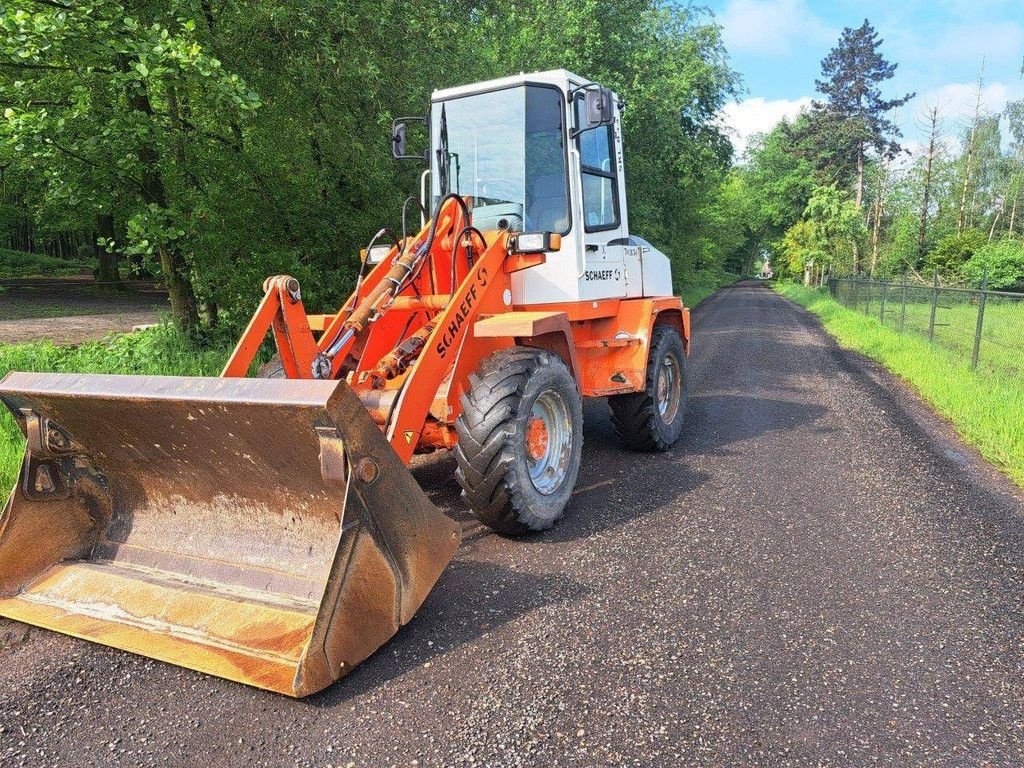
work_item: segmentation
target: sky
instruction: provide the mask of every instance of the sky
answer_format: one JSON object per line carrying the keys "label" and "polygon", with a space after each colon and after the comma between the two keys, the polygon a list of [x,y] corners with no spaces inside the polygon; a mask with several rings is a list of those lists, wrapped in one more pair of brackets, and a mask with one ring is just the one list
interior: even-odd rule
{"label": "sky", "polygon": [[1000,113],[1008,101],[1024,98],[1024,0],[732,0],[705,0],[723,29],[723,37],[733,68],[740,72],[746,88],[739,101],[727,105],[721,116],[740,155],[752,133],[770,130],[781,118],[793,116],[816,96],[814,81],[820,77],[821,61],[838,40],[844,26],[856,28],[867,18],[883,40],[881,51],[888,61],[898,64],[894,77],[883,86],[883,96],[889,98],[915,92],[917,96],[897,112],[896,119],[903,132],[903,145],[913,151],[926,141],[921,119],[925,110],[937,105],[945,134],[959,134],[974,110],[978,76],[984,59],[982,109]]}

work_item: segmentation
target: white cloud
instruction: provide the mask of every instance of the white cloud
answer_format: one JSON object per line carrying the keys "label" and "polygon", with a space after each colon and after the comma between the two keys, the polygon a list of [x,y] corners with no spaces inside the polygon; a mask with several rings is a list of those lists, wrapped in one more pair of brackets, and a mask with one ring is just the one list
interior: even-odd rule
{"label": "white cloud", "polygon": [[779,99],[771,100],[757,97],[727,104],[719,113],[719,122],[731,138],[737,158],[745,151],[750,138],[753,134],[768,132],[784,118],[789,119],[794,117],[802,110],[810,107],[812,99],[808,96],[795,99]]}
{"label": "white cloud", "polygon": [[[929,127],[927,116],[932,108],[937,108],[940,134],[944,145],[950,148],[956,146],[973,117],[976,102],[978,97],[977,83],[948,83],[920,94],[900,110],[897,120],[904,137],[900,142],[913,156],[922,153],[927,145],[927,135]],[[998,115],[1003,112],[1008,102],[1024,98],[1024,82],[991,82],[982,86],[980,108],[982,115]]]}
{"label": "white cloud", "polygon": [[776,55],[788,54],[795,44],[834,42],[838,35],[838,31],[830,28],[812,13],[805,0],[731,0],[719,17],[723,30],[723,38],[728,51]]}
{"label": "white cloud", "polygon": [[[978,98],[977,83],[949,83],[940,87],[918,95],[910,105],[926,110],[937,106],[941,118],[948,124],[968,121],[972,118]],[[980,106],[982,113],[997,114],[1003,111],[1008,101],[1018,98],[1024,97],[1024,86],[999,82],[983,84],[981,91]]]}

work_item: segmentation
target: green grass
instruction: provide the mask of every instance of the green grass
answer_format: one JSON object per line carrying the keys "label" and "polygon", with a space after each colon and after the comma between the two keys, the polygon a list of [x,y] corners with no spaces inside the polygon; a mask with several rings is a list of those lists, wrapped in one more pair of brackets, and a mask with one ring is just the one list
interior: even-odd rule
{"label": "green grass", "polygon": [[[984,372],[1024,378],[1024,301],[991,294],[985,308],[982,338],[979,350],[979,368]],[[978,306],[973,293],[941,294],[936,311],[934,334],[934,343],[969,359],[972,353],[978,316]],[[931,289],[926,287],[910,287],[905,311],[901,303],[901,293],[898,285],[886,290],[885,323],[889,328],[898,329],[902,320],[905,333],[927,337],[931,310]],[[878,317],[882,310],[880,289],[875,286],[869,304],[864,289],[860,288],[856,300],[856,306],[859,311]],[[843,304],[851,304],[854,297],[850,289],[840,282],[842,292],[839,297]]]}
{"label": "green grass", "polygon": [[716,292],[720,288],[733,283],[740,279],[739,275],[723,272],[701,270],[688,275],[680,281],[677,289],[686,307],[692,308],[705,298]]}
{"label": "green grass", "polygon": [[969,368],[969,358],[912,335],[902,335],[880,323],[877,318],[847,309],[822,292],[792,284],[781,283],[774,285],[777,292],[817,314],[825,328],[844,347],[860,353],[879,362],[910,385],[921,397],[951,422],[964,440],[978,449],[985,458],[1005,471],[1015,482],[1024,486],[1024,379],[997,371],[976,373]]}
{"label": "green grass", "polygon": [[[76,347],[59,347],[47,341],[0,346],[0,379],[10,371],[163,375],[218,376],[232,349],[232,344],[219,340],[202,345],[191,342],[170,325],[161,326],[135,333],[114,335],[103,341],[93,342]],[[14,485],[24,450],[24,437],[7,409],[0,406],[0,505],[5,503],[9,491]]]}
{"label": "green grass", "polygon": [[66,260],[45,255],[0,248],[0,279],[9,279],[35,277],[64,277],[82,274],[91,275],[92,271],[92,264],[82,260]]}

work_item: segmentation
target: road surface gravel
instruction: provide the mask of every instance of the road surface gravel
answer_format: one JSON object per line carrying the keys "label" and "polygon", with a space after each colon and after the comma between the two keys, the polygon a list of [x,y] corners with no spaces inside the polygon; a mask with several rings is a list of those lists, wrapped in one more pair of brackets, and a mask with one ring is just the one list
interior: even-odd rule
{"label": "road surface gravel", "polygon": [[588,404],[584,464],[574,500],[557,529],[516,541],[481,530],[457,499],[450,457],[418,463],[415,474],[436,502],[464,523],[465,544],[415,620],[370,660],[322,694],[300,702],[11,622],[0,625],[0,764],[80,766],[566,766],[893,765],[1014,766],[1024,763],[1024,679],[1020,647],[1024,620],[1024,506],[1017,491],[966,448],[900,384],[871,363],[838,349],[810,315],[758,284],[748,282],[723,290],[699,307],[694,316],[694,351],[688,362],[692,390],[685,437],[670,454],[649,456],[626,453],[615,442],[602,402]]}

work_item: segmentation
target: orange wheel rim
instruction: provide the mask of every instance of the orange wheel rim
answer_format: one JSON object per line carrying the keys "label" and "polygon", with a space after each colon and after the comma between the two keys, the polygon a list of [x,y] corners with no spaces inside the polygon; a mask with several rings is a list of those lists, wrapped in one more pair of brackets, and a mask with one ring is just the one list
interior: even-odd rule
{"label": "orange wheel rim", "polygon": [[539,417],[534,417],[530,419],[527,427],[526,442],[527,450],[529,457],[534,460],[538,460],[542,458],[547,451],[549,440],[548,429],[543,419]]}

